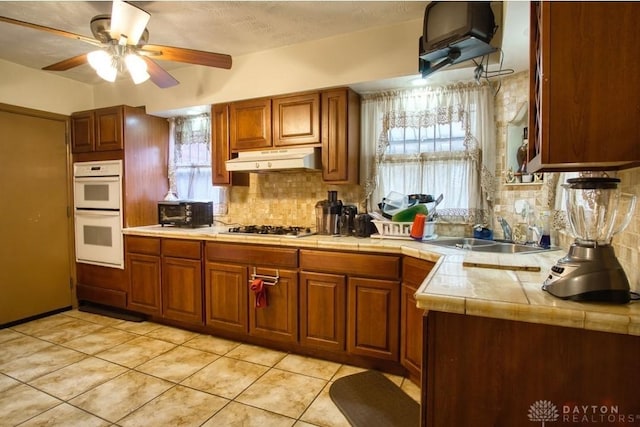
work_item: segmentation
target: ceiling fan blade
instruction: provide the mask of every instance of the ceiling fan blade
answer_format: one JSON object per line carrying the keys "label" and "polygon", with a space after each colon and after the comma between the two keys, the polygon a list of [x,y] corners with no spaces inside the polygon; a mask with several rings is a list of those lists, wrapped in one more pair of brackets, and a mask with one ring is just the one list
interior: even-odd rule
{"label": "ceiling fan blade", "polygon": [[126,44],[133,45],[137,45],[139,40],[143,33],[150,18],[149,13],[135,6],[120,0],[113,0],[111,18],[111,25],[110,32],[112,37],[117,40],[120,40],[122,36],[126,37]]}
{"label": "ceiling fan blade", "polygon": [[51,33],[54,34],[65,37],[82,41],[91,44],[95,46],[101,46],[101,42],[95,39],[62,30],[57,29],[40,25],[18,20],[2,16],[0,16],[0,22],[4,22]]}
{"label": "ceiling fan blade", "polygon": [[230,69],[232,64],[232,59],[230,55],[216,53],[190,49],[159,45],[144,45],[139,51],[140,53],[151,52],[154,59],[156,59],[202,65],[219,68]]}
{"label": "ceiling fan blade", "polygon": [[46,67],[42,68],[43,70],[52,71],[65,71],[80,65],[87,63],[87,54],[82,54],[64,60],[54,64],[52,64]]}
{"label": "ceiling fan blade", "polygon": [[147,72],[149,73],[151,81],[159,87],[162,88],[166,88],[174,86],[179,84],[179,82],[165,70],[153,60],[149,58],[144,56],[139,56],[147,63]]}

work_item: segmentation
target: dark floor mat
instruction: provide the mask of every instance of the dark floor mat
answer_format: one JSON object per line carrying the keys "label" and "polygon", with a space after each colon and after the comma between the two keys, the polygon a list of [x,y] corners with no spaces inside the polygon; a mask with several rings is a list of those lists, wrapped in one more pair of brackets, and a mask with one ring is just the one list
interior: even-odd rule
{"label": "dark floor mat", "polygon": [[420,405],[411,398],[396,385],[382,374],[376,371],[365,371],[356,374],[340,378],[331,385],[329,392],[331,398],[353,427],[416,427],[420,425]]}

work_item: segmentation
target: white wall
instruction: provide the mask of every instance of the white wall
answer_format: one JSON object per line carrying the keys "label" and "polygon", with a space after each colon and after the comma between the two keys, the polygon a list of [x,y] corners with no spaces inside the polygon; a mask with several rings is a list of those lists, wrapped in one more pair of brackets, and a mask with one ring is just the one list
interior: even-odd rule
{"label": "white wall", "polygon": [[93,108],[93,90],[92,86],[72,80],[47,72],[33,69],[5,61],[0,60],[0,103],[8,104],[67,115],[75,111],[79,111]]}

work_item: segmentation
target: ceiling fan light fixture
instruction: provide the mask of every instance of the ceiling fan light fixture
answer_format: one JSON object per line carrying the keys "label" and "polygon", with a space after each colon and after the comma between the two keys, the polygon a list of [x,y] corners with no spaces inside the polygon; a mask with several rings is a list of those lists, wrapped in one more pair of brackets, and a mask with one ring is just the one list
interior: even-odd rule
{"label": "ceiling fan light fixture", "polygon": [[126,36],[128,44],[136,45],[144,32],[150,17],[149,13],[135,6],[120,0],[114,0],[112,5],[111,22],[111,26],[110,31],[113,38],[119,40],[121,36]]}
{"label": "ceiling fan light fixture", "polygon": [[147,71],[147,64],[142,58],[135,54],[130,53],[125,56],[124,60],[125,64],[134,83],[135,84],[139,84],[151,78]]}
{"label": "ceiling fan light fixture", "polygon": [[99,76],[103,79],[110,82],[114,82],[117,75],[117,69],[114,65],[114,59],[112,55],[104,50],[96,50],[87,54],[87,60],[92,68],[96,71]]}
{"label": "ceiling fan light fixture", "polygon": [[87,59],[90,65],[93,69],[97,71],[100,69],[111,65],[112,61],[112,57],[109,53],[104,50],[100,49],[101,50],[97,50],[87,53]]}
{"label": "ceiling fan light fixture", "polygon": [[115,82],[117,75],[117,69],[111,65],[110,66],[106,66],[100,69],[96,70],[98,75],[103,79],[109,82]]}

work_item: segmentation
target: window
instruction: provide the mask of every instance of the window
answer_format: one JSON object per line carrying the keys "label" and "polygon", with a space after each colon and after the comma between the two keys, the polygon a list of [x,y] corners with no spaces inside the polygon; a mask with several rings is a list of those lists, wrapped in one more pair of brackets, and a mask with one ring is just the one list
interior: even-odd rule
{"label": "window", "polygon": [[472,207],[468,189],[474,189],[474,172],[475,166],[472,152],[467,150],[465,145],[466,137],[462,122],[450,121],[446,123],[435,123],[429,126],[415,127],[396,127],[388,130],[388,145],[380,163],[381,186],[385,189],[385,195],[389,190],[405,194],[420,193],[431,194],[435,198],[440,194],[446,195],[439,207],[441,213],[447,212],[448,216],[462,216],[456,221],[464,221]]}
{"label": "window", "polygon": [[169,176],[171,189],[178,199],[182,199],[206,201],[213,201],[214,209],[214,214],[225,214],[227,210],[227,202],[226,189],[222,187],[213,187],[212,182],[211,153],[211,130],[209,113],[195,116],[170,118],[171,127],[170,131]]}
{"label": "window", "polygon": [[444,198],[438,209],[440,217],[452,222],[475,223],[484,222],[489,212],[489,205],[493,195],[495,163],[495,141],[491,90],[486,86],[469,85],[465,86],[458,85],[446,88],[429,88],[380,94],[363,100],[363,161],[370,166],[365,166],[365,189],[370,198],[369,202],[375,206],[384,196],[393,191],[405,194],[421,193],[436,196],[443,194]]}

